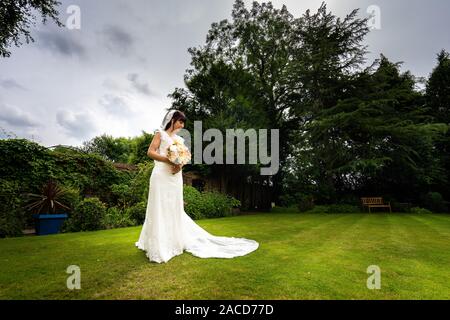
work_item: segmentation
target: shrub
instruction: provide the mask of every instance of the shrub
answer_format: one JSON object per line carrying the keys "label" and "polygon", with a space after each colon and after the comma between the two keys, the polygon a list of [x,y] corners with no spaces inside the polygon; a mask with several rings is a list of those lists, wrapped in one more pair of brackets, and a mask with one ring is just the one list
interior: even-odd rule
{"label": "shrub", "polygon": [[131,207],[126,209],[127,213],[132,220],[134,220],[136,225],[138,225],[142,224],[145,220],[147,206],[146,202],[142,201]]}
{"label": "shrub", "polygon": [[192,186],[184,185],[183,192],[184,201],[187,203],[184,208],[187,214],[193,219],[210,218],[228,216],[232,216],[232,209],[240,206],[241,202],[233,197],[217,192],[200,192]]}
{"label": "shrub", "polygon": [[49,151],[44,147],[34,142],[23,139],[7,139],[3,140],[0,140],[0,154],[2,155],[0,158],[0,178],[12,181],[17,181],[23,190],[23,192],[33,192],[38,191],[40,187],[48,178],[52,171],[49,164],[51,161],[51,157]]}
{"label": "shrub", "polygon": [[23,235],[22,231],[27,222],[27,217],[24,210],[22,209],[23,205],[23,200],[19,194],[19,182],[15,181],[9,181],[1,179],[0,182],[0,238],[8,237],[21,236]]}
{"label": "shrub", "polygon": [[312,209],[307,211],[307,213],[326,213],[330,214],[337,213],[360,213],[361,211],[359,207],[357,206],[345,204],[334,204],[332,205],[317,205]]}
{"label": "shrub", "polygon": [[422,214],[430,214],[433,213],[429,210],[424,208],[417,207],[414,207],[412,208],[411,209],[411,213]]}
{"label": "shrub", "polygon": [[135,206],[140,202],[144,202],[147,203],[149,190],[149,182],[152,171],[154,167],[154,163],[149,161],[138,164],[138,171],[130,173],[128,178],[124,178],[120,184],[113,184],[111,187],[111,191],[113,195],[113,201],[110,206],[116,206],[122,209],[124,209]]}
{"label": "shrub", "polygon": [[204,216],[209,218],[216,217],[230,216],[232,213],[232,208],[240,205],[240,201],[230,196],[217,192],[203,192],[202,195],[204,200],[207,205],[203,208],[207,210],[203,214]]}
{"label": "shrub", "polygon": [[293,205],[286,207],[280,206],[276,206],[272,208],[271,207],[271,212],[274,213],[296,213],[298,212],[298,208],[297,205]]}
{"label": "shrub", "polygon": [[51,178],[65,185],[70,185],[79,189],[81,194],[98,195],[104,201],[109,201],[111,185],[120,183],[123,179],[124,174],[118,170],[109,162],[104,160],[98,155],[93,155],[73,150],[69,152],[67,150],[63,151],[59,148],[53,151],[25,139],[8,139],[0,141],[0,176],[5,179],[12,181],[18,181],[22,189],[22,192],[37,193],[43,184]]}
{"label": "shrub", "polygon": [[183,188],[183,197],[186,204],[184,207],[185,212],[193,219],[200,219],[204,218],[203,213],[204,212],[203,205],[203,201],[202,197],[201,192],[192,186],[184,185]]}
{"label": "shrub", "polygon": [[[279,204],[280,204],[279,208],[286,208],[295,206],[296,208],[298,202],[295,196],[291,194],[283,194],[279,196]],[[297,209],[296,210],[297,212]]]}
{"label": "shrub", "polygon": [[361,204],[361,199],[355,195],[351,194],[346,194],[341,196],[340,196],[339,200],[337,204],[344,204],[351,205],[359,207]]}
{"label": "shrub", "polygon": [[361,212],[361,211],[358,206],[351,205],[347,204],[332,204],[334,205],[329,205],[326,212],[329,213],[357,213]]}
{"label": "shrub", "polygon": [[326,205],[315,205],[313,208],[305,212],[308,213],[328,213],[329,211],[328,206]]}
{"label": "shrub", "polygon": [[411,212],[411,203],[407,202],[402,203],[396,200],[397,199],[392,199],[390,202],[392,209],[394,212],[398,212],[407,213]]}
{"label": "shrub", "polygon": [[67,186],[62,185],[61,188],[62,188],[64,193],[61,197],[61,201],[66,204],[71,208],[73,208],[69,211],[71,211],[79,204],[81,200],[80,189],[75,187]]}
{"label": "shrub", "polygon": [[299,202],[298,200],[297,207],[299,212],[304,212],[310,210],[314,207],[314,199],[312,195],[299,194],[298,196]]}
{"label": "shrub", "polygon": [[140,194],[136,193],[134,189],[132,188],[127,184],[115,184],[111,186],[111,188],[112,194],[117,198],[116,202],[117,206],[123,210],[127,207],[129,207],[136,203],[140,200]]}
{"label": "shrub", "polygon": [[136,223],[130,216],[128,211],[126,210],[120,210],[120,209],[116,207],[112,207],[107,209],[106,213],[103,217],[102,220],[102,224],[103,228],[108,229],[127,227],[135,225]]}
{"label": "shrub", "polygon": [[146,161],[143,163],[139,163],[138,166],[139,170],[138,171],[132,180],[131,185],[132,189],[133,189],[135,194],[140,194],[139,201],[147,203],[149,190],[149,183],[150,177],[154,167],[154,161]]}
{"label": "shrub", "polygon": [[63,227],[63,232],[70,232],[85,231],[98,230],[102,228],[102,220],[106,212],[106,208],[105,204],[101,202],[98,198],[94,197],[90,198],[87,198],[81,201],[70,214]]}
{"label": "shrub", "polygon": [[65,190],[59,185],[57,181],[53,180],[49,180],[41,187],[41,191],[37,194],[33,193],[29,193],[23,194],[30,200],[25,208],[30,211],[39,214],[56,214],[59,210],[69,211],[72,209],[66,205],[62,203],[62,198],[64,194]]}
{"label": "shrub", "polygon": [[442,196],[439,192],[428,192],[423,198],[423,203],[425,208],[433,212],[438,213],[447,212],[448,208]]}

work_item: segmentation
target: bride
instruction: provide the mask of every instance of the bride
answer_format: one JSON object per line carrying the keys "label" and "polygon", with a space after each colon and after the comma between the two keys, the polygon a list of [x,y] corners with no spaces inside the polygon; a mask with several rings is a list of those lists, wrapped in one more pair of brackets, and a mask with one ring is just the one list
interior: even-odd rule
{"label": "bride", "polygon": [[182,165],[173,164],[166,155],[167,147],[177,140],[184,143],[184,139],[176,134],[184,125],[186,118],[183,112],[171,109],[166,115],[159,129],[157,129],[148,150],[148,156],[155,160],[154,168],[151,174],[148,200],[145,220],[138,241],[134,243],[138,248],[145,251],[149,260],[159,263],[165,263],[175,256],[182,254],[184,250],[200,258],[231,258],[245,255],[257,249],[259,245],[257,241],[242,238],[215,236],[198,226],[187,214],[184,210],[183,192]]}

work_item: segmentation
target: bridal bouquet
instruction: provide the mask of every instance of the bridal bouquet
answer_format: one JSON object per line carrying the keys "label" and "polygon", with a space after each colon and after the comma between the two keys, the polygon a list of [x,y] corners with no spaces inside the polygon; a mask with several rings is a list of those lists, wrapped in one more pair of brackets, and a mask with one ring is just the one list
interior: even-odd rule
{"label": "bridal bouquet", "polygon": [[167,154],[168,159],[173,163],[178,164],[184,165],[188,163],[191,159],[191,154],[188,149],[183,143],[179,141],[176,141],[168,147]]}

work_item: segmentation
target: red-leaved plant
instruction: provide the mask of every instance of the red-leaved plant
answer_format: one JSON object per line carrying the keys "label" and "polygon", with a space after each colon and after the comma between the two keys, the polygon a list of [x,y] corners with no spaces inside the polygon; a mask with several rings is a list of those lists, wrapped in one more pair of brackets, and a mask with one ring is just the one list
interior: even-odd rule
{"label": "red-leaved plant", "polygon": [[42,187],[41,194],[28,193],[24,194],[32,202],[23,207],[25,209],[30,211],[35,210],[38,215],[42,212],[50,214],[55,214],[59,208],[70,210],[70,208],[60,202],[62,197],[65,193],[64,189],[59,186],[55,180],[50,180]]}

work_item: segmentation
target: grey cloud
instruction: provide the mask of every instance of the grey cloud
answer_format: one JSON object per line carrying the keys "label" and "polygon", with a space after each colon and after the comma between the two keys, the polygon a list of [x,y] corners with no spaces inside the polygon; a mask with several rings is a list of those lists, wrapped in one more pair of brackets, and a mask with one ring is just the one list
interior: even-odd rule
{"label": "grey cloud", "polygon": [[38,31],[38,45],[41,47],[51,51],[59,53],[65,56],[76,56],[81,58],[86,56],[86,50],[82,44],[78,42],[70,32],[56,32]]}
{"label": "grey cloud", "polygon": [[129,53],[133,47],[134,39],[130,34],[120,27],[115,25],[107,25],[102,29],[101,35],[103,36],[106,47],[109,50],[113,53],[116,53],[122,56]]}
{"label": "grey cloud", "polygon": [[130,109],[124,99],[118,96],[109,94],[105,94],[99,101],[100,104],[105,107],[108,112],[115,114],[120,114],[129,113]]}
{"label": "grey cloud", "polygon": [[122,89],[120,85],[113,79],[109,78],[108,78],[103,81],[102,86],[108,89],[115,90],[120,90]]}
{"label": "grey cloud", "polygon": [[26,88],[21,85],[15,80],[11,78],[7,78],[9,79],[0,79],[0,86],[6,89],[14,89],[27,90]]}
{"label": "grey cloud", "polygon": [[81,139],[89,137],[95,130],[95,126],[87,114],[74,114],[65,110],[57,112],[56,117],[57,123],[67,131],[70,135]]}
{"label": "grey cloud", "polygon": [[17,127],[35,127],[39,126],[39,123],[33,119],[31,115],[21,110],[17,107],[5,104],[0,102],[0,119],[10,125]]}
{"label": "grey cloud", "polygon": [[139,75],[135,73],[131,73],[130,75],[129,73],[127,79],[131,82],[134,88],[139,92],[146,95],[151,95],[151,92],[149,88],[148,83],[144,82],[139,82],[138,77],[139,79]]}

